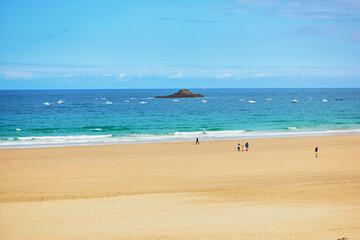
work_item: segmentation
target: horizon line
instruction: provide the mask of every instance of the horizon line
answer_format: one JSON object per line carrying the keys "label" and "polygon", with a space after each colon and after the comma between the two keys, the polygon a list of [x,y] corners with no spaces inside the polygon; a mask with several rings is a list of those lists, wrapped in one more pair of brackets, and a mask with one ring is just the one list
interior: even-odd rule
{"label": "horizon line", "polygon": [[204,90],[209,89],[360,89],[360,87],[275,87],[277,88],[271,87],[253,87],[233,88],[229,88],[225,87],[221,88],[207,87],[191,87],[189,88],[68,88],[58,89],[54,88],[44,89],[0,89],[0,91],[31,91],[48,90],[52,91],[57,90],[165,90],[186,89],[200,89]]}

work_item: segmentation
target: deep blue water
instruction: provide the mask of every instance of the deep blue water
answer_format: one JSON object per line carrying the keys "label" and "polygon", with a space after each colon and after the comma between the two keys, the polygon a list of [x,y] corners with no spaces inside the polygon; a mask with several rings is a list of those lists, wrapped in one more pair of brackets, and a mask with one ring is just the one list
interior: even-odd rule
{"label": "deep blue water", "polygon": [[[0,91],[0,148],[20,147],[104,144],[155,141],[181,141],[192,140],[196,137],[203,139],[220,139],[266,137],[312,135],[345,134],[360,134],[360,89],[189,89],[193,92],[203,94],[206,98],[180,99],[178,103],[170,99],[153,99],[154,96],[172,94],[179,89],[152,90],[46,90]],[[290,101],[295,99],[299,101],[295,104]],[[249,99],[257,102],[248,104]],[[52,104],[48,106],[44,105],[45,101]],[[63,99],[62,105],[56,102]],[[147,104],[138,104],[143,100]],[[105,104],[108,100],[113,104]],[[326,98],[328,102],[321,101]],[[205,99],[206,103],[200,101]]]}

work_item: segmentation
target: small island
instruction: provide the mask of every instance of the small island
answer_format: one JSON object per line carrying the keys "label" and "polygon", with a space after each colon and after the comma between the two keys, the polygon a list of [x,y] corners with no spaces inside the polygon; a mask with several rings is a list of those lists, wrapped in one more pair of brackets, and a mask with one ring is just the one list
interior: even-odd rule
{"label": "small island", "polygon": [[206,97],[200,94],[194,94],[189,91],[190,90],[184,89],[179,90],[177,93],[171,95],[163,96],[157,96],[154,98],[193,98]]}

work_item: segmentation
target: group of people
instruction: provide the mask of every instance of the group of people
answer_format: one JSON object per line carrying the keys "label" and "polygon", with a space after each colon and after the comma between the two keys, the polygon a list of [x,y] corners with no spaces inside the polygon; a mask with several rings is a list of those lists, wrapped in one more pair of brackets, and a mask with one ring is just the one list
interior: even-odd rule
{"label": "group of people", "polygon": [[[238,143],[237,149],[239,150],[237,151],[244,151],[244,148],[247,152],[249,149],[249,143],[247,142],[245,143]],[[199,145],[200,143],[198,138],[196,138],[196,140],[195,145]]]}
{"label": "group of people", "polygon": [[[238,151],[244,151],[244,148],[247,152],[249,148],[249,143],[247,142],[245,143],[238,143],[237,148]],[[318,147],[315,147],[315,157],[318,157]],[[199,140],[200,139],[196,138],[196,142],[195,145],[199,145],[200,143],[199,144]]]}
{"label": "group of people", "polygon": [[249,148],[249,143],[247,142],[245,143],[238,143],[237,149],[239,150],[237,151],[244,151],[245,148],[247,152]]}
{"label": "group of people", "polygon": [[[243,151],[244,151],[245,148],[245,151],[249,151],[249,143],[247,142],[245,143],[241,142],[243,143],[238,143],[238,152]],[[318,157],[318,153],[319,149],[318,147],[315,147],[315,157]],[[200,144],[199,139],[200,138],[196,138],[196,140],[195,145],[199,145]]]}

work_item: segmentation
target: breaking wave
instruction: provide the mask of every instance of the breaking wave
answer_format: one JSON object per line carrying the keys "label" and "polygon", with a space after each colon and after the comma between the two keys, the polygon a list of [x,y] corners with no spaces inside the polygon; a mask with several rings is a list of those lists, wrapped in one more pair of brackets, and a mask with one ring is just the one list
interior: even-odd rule
{"label": "breaking wave", "polygon": [[118,144],[143,143],[150,142],[166,142],[189,141],[194,141],[198,137],[201,141],[206,140],[246,139],[265,138],[299,137],[304,136],[325,136],[351,134],[360,134],[360,129],[354,129],[350,130],[339,130],[317,131],[309,131],[305,132],[299,131],[282,131],[276,132],[236,130],[226,131],[207,131],[185,132],[177,132],[159,135],[149,134],[137,134],[122,136],[115,136],[111,134],[103,135],[89,135],[67,136],[39,136],[23,137],[1,138],[0,141],[0,148],[27,148],[44,147],[67,146],[103,145]]}

